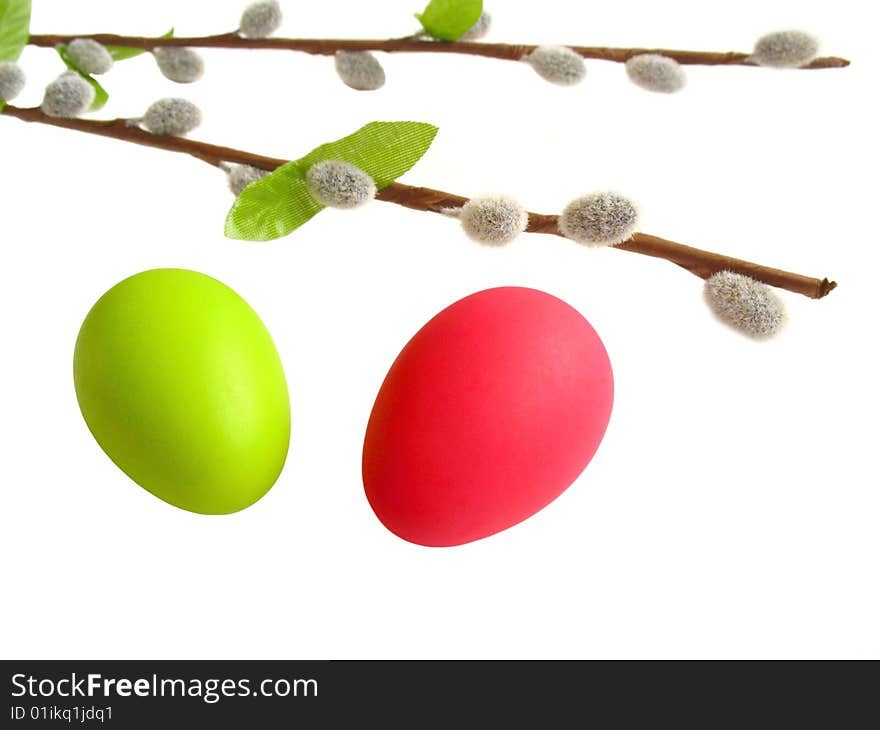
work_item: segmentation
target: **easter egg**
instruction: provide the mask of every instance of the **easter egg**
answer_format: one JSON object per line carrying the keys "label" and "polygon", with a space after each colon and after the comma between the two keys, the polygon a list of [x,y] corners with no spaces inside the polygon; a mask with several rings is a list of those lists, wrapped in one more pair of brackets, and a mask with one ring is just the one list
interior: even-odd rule
{"label": "easter egg", "polygon": [[211,277],[189,270],[155,269],[125,279],[104,294],[85,317],[76,342],[74,358],[75,391],[83,417],[99,445],[116,465],[140,486],[170,504],[200,514],[234,513],[256,502],[273,486],[284,465],[290,438],[290,404],[282,364],[269,332],[253,309],[231,289]]}
{"label": "easter egg", "polygon": [[427,546],[453,546],[480,539],[510,527],[536,513],[562,493],[587,466],[600,444],[610,417],[613,398],[612,370],[603,343],[588,321],[570,305],[546,293],[528,288],[504,287],[479,292],[454,303],[429,321],[407,344],[392,365],[378,393],[366,430],[362,464],[364,488],[372,509],[388,529],[405,540]]}

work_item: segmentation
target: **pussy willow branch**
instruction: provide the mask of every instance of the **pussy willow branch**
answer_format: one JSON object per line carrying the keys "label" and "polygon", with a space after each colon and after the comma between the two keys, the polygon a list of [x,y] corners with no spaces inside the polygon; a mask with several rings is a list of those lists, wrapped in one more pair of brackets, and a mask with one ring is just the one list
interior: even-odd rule
{"label": "pussy willow branch", "polygon": [[[23,121],[44,124],[113,138],[151,147],[187,154],[217,167],[229,162],[272,170],[288,161],[180,137],[154,135],[134,126],[126,119],[101,121],[76,118],[54,118],[46,115],[38,108],[25,108],[6,106],[0,115],[12,116]],[[669,260],[703,279],[721,270],[729,270],[749,276],[764,283],[817,299],[825,297],[837,284],[827,279],[817,279],[702,250],[646,234],[636,233],[629,239],[613,248]],[[461,207],[469,198],[429,188],[417,187],[394,182],[378,192],[377,199],[417,210],[442,213],[444,209]],[[528,232],[562,235],[558,228],[558,216],[529,213]]]}
{"label": "pussy willow branch", "polygon": [[[246,39],[234,32],[201,37],[142,37],[108,34],[74,35],[35,34],[30,37],[30,45],[50,47],[71,42],[74,38],[90,38],[102,44],[150,50],[162,46],[181,46],[190,47],[291,50],[320,55],[331,55],[340,50],[359,51],[452,53],[487,57],[506,60],[521,60],[538,46],[532,45],[474,42],[441,42],[413,37],[383,40],[309,39],[268,38],[264,39]],[[659,49],[569,46],[576,52],[585,58],[624,63],[633,56],[649,53],[658,54],[671,58],[682,64],[697,65],[755,66],[748,53],[728,52],[724,53]],[[851,64],[848,60],[834,57],[816,58],[805,69],[840,68]]]}

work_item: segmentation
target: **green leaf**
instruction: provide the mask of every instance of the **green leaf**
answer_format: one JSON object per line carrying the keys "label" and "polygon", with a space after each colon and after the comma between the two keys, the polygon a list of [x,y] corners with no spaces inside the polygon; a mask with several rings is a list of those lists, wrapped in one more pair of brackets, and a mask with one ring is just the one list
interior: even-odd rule
{"label": "green leaf", "polygon": [[[29,29],[31,10],[31,0],[0,0],[0,62],[12,62],[17,61],[29,38]],[[0,114],[6,104],[4,100],[0,98]]]}
{"label": "green leaf", "polygon": [[92,85],[95,90],[95,99],[91,107],[92,112],[99,110],[105,106],[108,100],[109,96],[108,92],[104,89],[98,81],[89,75],[84,75],[84,78]]}
{"label": "green leaf", "polygon": [[412,168],[430,146],[438,130],[434,125],[418,122],[371,122],[352,134],[339,140],[322,145],[301,158],[285,164],[265,177],[247,186],[237,199],[226,220],[225,235],[233,239],[256,241],[273,240],[287,235],[313,217],[325,207],[314,199],[308,191],[306,183],[306,172],[313,164],[325,160],[342,160],[357,166],[372,177],[378,189],[382,189]]}
{"label": "green leaf", "polygon": [[17,61],[29,38],[29,29],[31,10],[31,0],[0,0],[0,62],[12,62]]}
{"label": "green leaf", "polygon": [[[121,46],[107,45],[105,47],[110,54],[114,61],[121,61],[136,57],[146,52],[144,49],[134,48]],[[173,37],[174,31],[174,27],[171,30],[159,37],[166,38]]]}
{"label": "green leaf", "polygon": [[308,167],[322,160],[342,160],[357,166],[372,177],[378,189],[382,189],[413,167],[429,148],[438,130],[434,125],[418,122],[371,122],[352,134],[334,142],[322,145],[299,160]]}
{"label": "green leaf", "polygon": [[91,108],[92,112],[98,110],[104,107],[108,100],[109,96],[108,92],[102,87],[100,83],[89,74],[78,67],[73,61],[70,56],[66,45],[61,44],[56,47],[57,52],[68,68],[78,74],[88,82],[95,89],[95,98]]}
{"label": "green leaf", "polygon": [[292,161],[280,167],[265,177],[247,186],[241,193],[227,216],[224,234],[229,238],[252,241],[266,241],[284,237],[316,215],[325,207],[316,201],[307,190],[305,175],[307,169],[298,161]]}
{"label": "green leaf", "polygon": [[482,14],[483,8],[483,0],[431,0],[423,12],[416,15],[426,32],[435,39],[446,41],[456,41],[472,28]]}

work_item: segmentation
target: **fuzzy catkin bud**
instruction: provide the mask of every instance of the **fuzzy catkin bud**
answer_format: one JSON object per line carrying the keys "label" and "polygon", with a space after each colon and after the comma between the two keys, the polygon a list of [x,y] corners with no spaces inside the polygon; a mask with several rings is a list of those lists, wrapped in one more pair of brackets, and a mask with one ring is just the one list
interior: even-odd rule
{"label": "fuzzy catkin bud", "polygon": [[328,207],[347,209],[356,208],[372,200],[375,196],[377,191],[375,183],[369,175],[359,168],[347,162],[335,160],[327,160],[313,164],[306,173],[306,179],[308,190],[317,201]]}
{"label": "fuzzy catkin bud", "polygon": [[365,51],[348,51],[340,50],[335,53],[335,68],[342,81],[351,88],[358,90],[375,90],[383,86],[385,82],[385,73],[381,65],[374,55]]}
{"label": "fuzzy catkin bud", "polygon": [[95,90],[85,79],[75,72],[66,72],[52,82],[46,88],[41,108],[44,114],[52,117],[67,118],[75,117],[87,111],[93,103],[95,98]]}
{"label": "fuzzy catkin bud", "polygon": [[566,86],[574,85],[582,81],[586,74],[586,68],[583,58],[571,48],[545,45],[538,47],[527,56],[523,58],[542,78],[553,83]]}
{"label": "fuzzy catkin bud", "polygon": [[249,165],[235,165],[228,169],[227,173],[229,189],[236,197],[240,195],[245,188],[250,184],[259,180],[269,174],[269,171]]}
{"label": "fuzzy catkin bud", "polygon": [[190,101],[178,98],[165,98],[154,102],[146,111],[141,121],[144,128],[152,134],[163,136],[183,136],[198,127],[202,119],[200,110]]}
{"label": "fuzzy catkin bud", "polygon": [[183,47],[158,47],[153,50],[153,54],[160,72],[167,78],[177,83],[193,83],[202,77],[204,70],[204,63],[202,57],[192,49]]}
{"label": "fuzzy catkin bud", "polygon": [[629,59],[626,63],[626,71],[631,81],[638,86],[647,90],[660,93],[674,93],[679,91],[686,85],[686,77],[683,69],[679,63],[671,58],[656,54],[640,54]]}
{"label": "fuzzy catkin bud", "polygon": [[91,39],[76,38],[67,45],[67,52],[71,60],[83,72],[94,75],[99,75],[107,72],[113,67],[113,58],[104,46]]}
{"label": "fuzzy catkin bud", "polygon": [[498,246],[507,244],[525,230],[528,223],[528,213],[520,203],[506,196],[485,196],[469,200],[457,213],[465,233],[474,240],[487,245]]}
{"label": "fuzzy catkin bud", "polygon": [[24,87],[26,82],[26,78],[22,69],[15,62],[2,62],[0,65],[0,101],[8,102],[17,97]]}
{"label": "fuzzy catkin bud", "polygon": [[773,336],[780,330],[785,321],[785,312],[783,303],[768,286],[749,277],[729,271],[720,271],[709,277],[705,283],[705,295],[710,306],[721,320],[754,338],[763,339]]}
{"label": "fuzzy catkin bud", "polygon": [[569,203],[560,216],[558,226],[564,236],[583,244],[593,246],[613,246],[630,238],[636,229],[638,222],[638,212],[636,206],[628,199],[614,192],[604,192],[584,196]]}
{"label": "fuzzy catkin bud", "polygon": [[814,37],[801,31],[790,30],[771,33],[763,36],[756,43],[751,59],[756,63],[763,66],[779,68],[797,68],[807,65],[817,57],[819,49],[819,41]]}
{"label": "fuzzy catkin bud", "polygon": [[491,16],[488,12],[483,12],[475,23],[459,40],[464,41],[475,41],[481,39],[487,35],[491,27]]}
{"label": "fuzzy catkin bud", "polygon": [[246,38],[261,39],[269,37],[280,27],[282,20],[282,14],[279,4],[274,0],[265,0],[265,1],[253,3],[246,8],[242,15],[239,27],[239,34]]}

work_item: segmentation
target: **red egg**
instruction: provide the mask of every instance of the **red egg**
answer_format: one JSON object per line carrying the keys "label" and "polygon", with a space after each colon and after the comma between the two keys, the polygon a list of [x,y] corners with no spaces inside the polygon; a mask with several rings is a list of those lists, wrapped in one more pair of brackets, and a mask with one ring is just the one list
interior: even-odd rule
{"label": "red egg", "polygon": [[482,291],[456,302],[435,316],[410,340],[394,362],[378,394],[366,431],[362,466],[365,491],[373,510],[389,530],[407,541],[428,546],[453,546],[484,538],[521,522],[558,497],[583,471],[595,453],[608,425],[613,399],[613,377],[608,355],[597,333],[581,314],[557,297],[529,288],[505,287]]}

